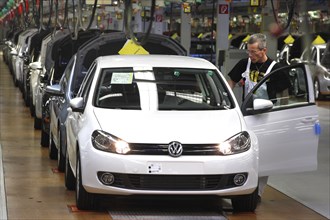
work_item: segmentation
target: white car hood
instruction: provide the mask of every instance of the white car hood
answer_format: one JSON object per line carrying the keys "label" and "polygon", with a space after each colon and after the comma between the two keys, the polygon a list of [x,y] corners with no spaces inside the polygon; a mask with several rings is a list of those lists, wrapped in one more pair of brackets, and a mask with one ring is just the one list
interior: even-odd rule
{"label": "white car hood", "polygon": [[131,143],[168,143],[172,141],[178,141],[182,143],[219,143],[240,132],[242,127],[240,118],[238,113],[234,110],[200,111],[155,111],[155,112],[136,110],[116,110],[96,108],[94,110],[95,116],[100,125],[100,129]]}

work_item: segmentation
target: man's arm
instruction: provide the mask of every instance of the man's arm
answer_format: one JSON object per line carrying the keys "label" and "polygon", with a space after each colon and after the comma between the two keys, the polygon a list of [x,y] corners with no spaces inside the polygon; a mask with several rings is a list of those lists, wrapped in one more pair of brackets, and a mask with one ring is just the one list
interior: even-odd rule
{"label": "man's arm", "polygon": [[231,89],[235,89],[234,88],[236,84],[236,82],[232,81],[234,80],[228,79],[228,83]]}

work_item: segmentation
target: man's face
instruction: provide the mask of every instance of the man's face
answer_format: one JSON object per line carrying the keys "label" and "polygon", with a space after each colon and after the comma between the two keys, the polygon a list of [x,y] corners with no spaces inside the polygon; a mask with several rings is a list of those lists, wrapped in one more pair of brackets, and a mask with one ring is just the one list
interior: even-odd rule
{"label": "man's face", "polygon": [[266,55],[266,48],[262,49],[260,49],[258,48],[258,44],[257,42],[253,44],[248,44],[247,46],[247,50],[250,60],[251,58],[252,63],[260,62],[264,62],[264,58]]}

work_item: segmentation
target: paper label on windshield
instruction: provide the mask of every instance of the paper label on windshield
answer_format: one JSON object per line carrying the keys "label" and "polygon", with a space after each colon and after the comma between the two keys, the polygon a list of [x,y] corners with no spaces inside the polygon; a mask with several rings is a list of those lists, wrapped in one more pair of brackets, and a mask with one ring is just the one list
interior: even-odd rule
{"label": "paper label on windshield", "polygon": [[125,73],[121,72],[114,72],[113,74],[112,72],[111,84],[132,84],[133,78],[133,74],[131,71],[130,73],[124,72]]}

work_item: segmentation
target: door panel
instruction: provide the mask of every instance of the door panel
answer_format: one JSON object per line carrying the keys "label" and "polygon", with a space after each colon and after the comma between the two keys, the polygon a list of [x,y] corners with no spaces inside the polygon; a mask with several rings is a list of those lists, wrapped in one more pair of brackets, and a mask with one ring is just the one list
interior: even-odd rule
{"label": "door panel", "polygon": [[311,106],[307,106],[283,110],[245,117],[246,122],[249,128],[255,132],[258,138],[259,144],[259,175],[261,176],[279,173],[288,173],[315,170],[317,167],[317,156],[318,135],[315,134],[314,129],[314,124],[318,122],[317,108],[313,105]]}
{"label": "door panel", "polygon": [[[309,68],[303,64],[298,64],[277,70],[269,74],[260,82],[259,82],[247,96],[242,105],[242,111],[247,124],[248,128],[254,131],[258,138],[259,144],[259,176],[265,176],[278,173],[289,173],[315,170],[317,167],[317,152],[319,133],[319,125],[317,108],[315,104],[312,81]],[[267,88],[268,95],[273,104],[272,110],[257,111],[253,111],[254,107],[253,100],[263,98],[258,96],[259,90]]]}

